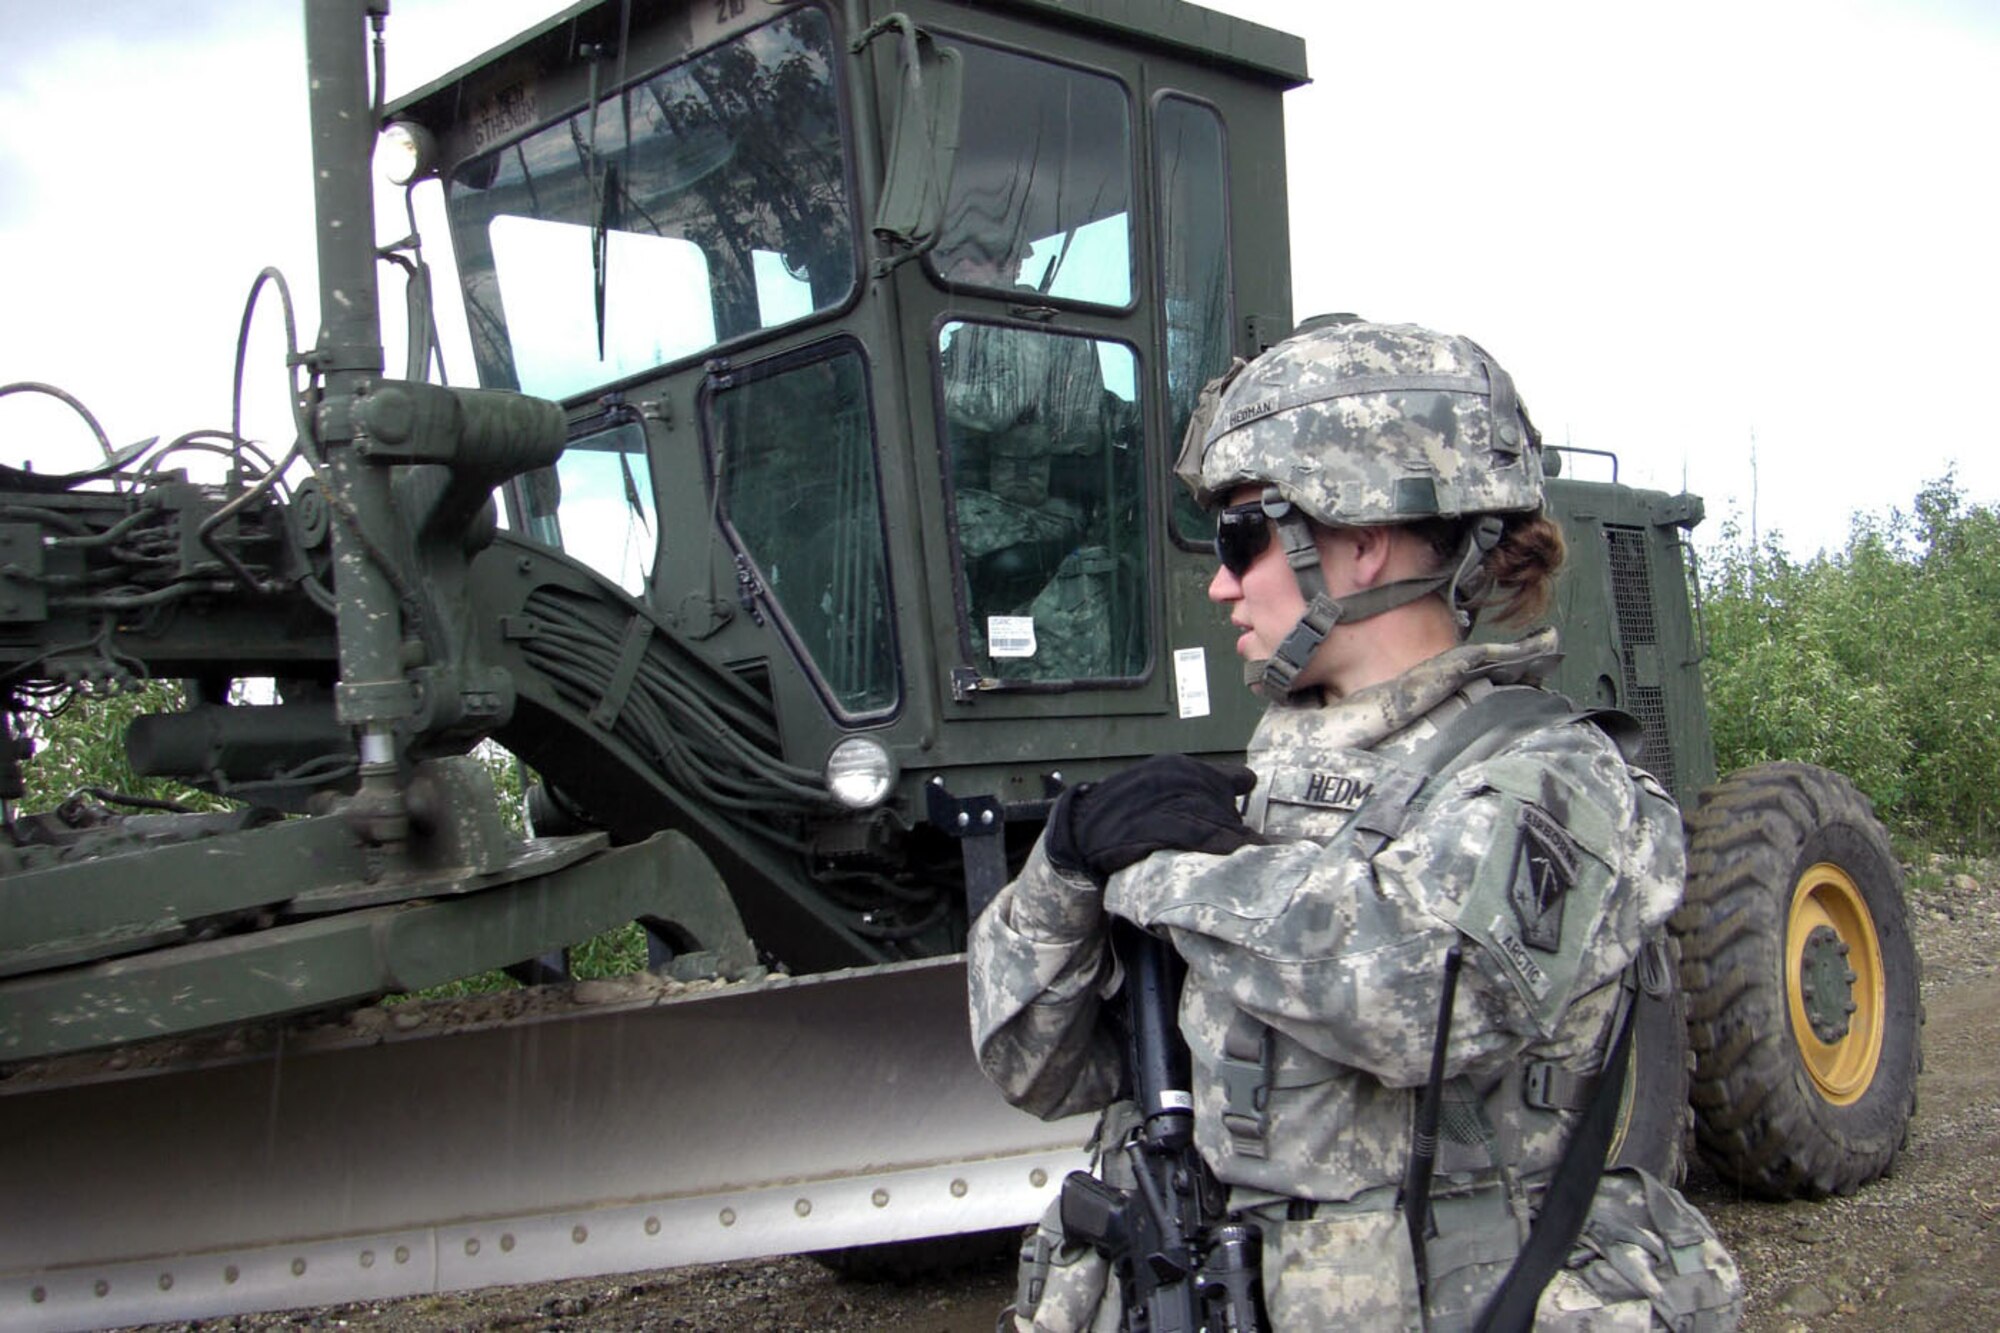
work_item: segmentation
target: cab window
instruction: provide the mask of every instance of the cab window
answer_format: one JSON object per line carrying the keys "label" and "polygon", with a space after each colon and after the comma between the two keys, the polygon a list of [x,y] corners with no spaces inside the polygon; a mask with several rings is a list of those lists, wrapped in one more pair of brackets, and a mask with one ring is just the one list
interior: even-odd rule
{"label": "cab window", "polygon": [[932,274],[950,284],[1119,308],[1130,306],[1133,296],[1131,220],[1132,164],[1130,116],[1123,88],[1117,80],[953,38],[963,57],[963,101],[958,152],[946,201],[941,241],[927,259]]}
{"label": "cab window", "polygon": [[811,668],[836,713],[851,718],[882,715],[901,699],[886,546],[865,365],[857,348],[844,342],[732,375],[706,395],[705,426],[723,518],[745,562],[739,580],[759,607],[771,610],[802,661]]}
{"label": "cab window", "polygon": [[[1203,386],[1228,369],[1233,321],[1227,228],[1223,126],[1212,108],[1184,97],[1162,97],[1155,110],[1156,172],[1159,193],[1157,245],[1162,271],[1163,326],[1166,332],[1165,376],[1170,419],[1169,456],[1177,453]],[[1186,543],[1211,541],[1214,521],[1203,514],[1184,487],[1174,482],[1173,533]]]}
{"label": "cab window", "polygon": [[982,676],[1005,681],[1056,681],[1136,677],[1145,671],[1149,636],[1142,428],[1135,400],[1138,366],[1132,350],[1122,343],[1011,325],[955,321],[943,325],[937,345],[937,369],[958,588],[961,647]]}
{"label": "cab window", "polygon": [[518,491],[522,531],[530,538],[556,548],[590,566],[633,596],[644,596],[659,538],[644,428],[634,420],[580,437],[568,444],[553,466],[523,476]]}
{"label": "cab window", "polygon": [[481,382],[565,399],[699,353],[711,346],[810,317],[844,302],[855,281],[855,250],[828,18],[820,10],[802,7],[603,98],[597,106],[466,161],[447,180],[447,200]]}

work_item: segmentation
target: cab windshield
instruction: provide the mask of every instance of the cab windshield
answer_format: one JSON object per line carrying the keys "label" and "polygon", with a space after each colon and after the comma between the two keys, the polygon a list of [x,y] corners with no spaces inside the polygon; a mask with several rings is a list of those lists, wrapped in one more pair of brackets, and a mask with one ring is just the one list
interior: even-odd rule
{"label": "cab windshield", "polygon": [[810,8],[797,10],[600,99],[593,114],[587,109],[461,164],[447,182],[447,197],[476,359],[483,382],[560,400],[702,353],[720,343],[807,318],[844,301],[855,281],[855,249],[827,18]]}

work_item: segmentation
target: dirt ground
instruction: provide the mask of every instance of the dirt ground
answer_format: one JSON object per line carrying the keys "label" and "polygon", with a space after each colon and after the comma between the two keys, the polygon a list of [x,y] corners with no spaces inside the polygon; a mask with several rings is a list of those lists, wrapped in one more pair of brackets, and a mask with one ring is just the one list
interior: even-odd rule
{"label": "dirt ground", "polygon": [[[1911,924],[1924,962],[1925,1067],[1909,1143],[1893,1174],[1848,1198],[1812,1203],[1772,1204],[1742,1199],[1698,1165],[1688,1191],[1710,1216],[1742,1265],[1750,1298],[1744,1328],[1752,1333],[1791,1333],[1795,1330],[2000,1329],[2000,989],[2000,864],[1959,867],[1935,863],[1910,869]],[[403,1333],[458,1331],[686,1330],[696,1333],[809,1330],[843,1333],[986,1333],[1012,1292],[1012,1261],[1002,1257],[940,1277],[899,1285],[848,1281],[807,1258],[751,1262],[181,1324],[177,1329],[361,1329]]]}

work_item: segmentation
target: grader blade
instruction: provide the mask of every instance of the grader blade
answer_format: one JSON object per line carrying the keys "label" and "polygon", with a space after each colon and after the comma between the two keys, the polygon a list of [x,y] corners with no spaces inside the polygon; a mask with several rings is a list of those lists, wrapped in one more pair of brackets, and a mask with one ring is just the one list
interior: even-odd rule
{"label": "grader blade", "polygon": [[1045,1124],[1005,1105],[977,1070],[968,1046],[962,960],[949,958],[799,978],[778,978],[668,998],[653,993],[472,1026],[438,1017],[319,1047],[151,1074],[107,1068],[83,1080],[0,1088],[0,1188],[11,1220],[0,1234],[0,1325],[21,1329],[80,1328],[399,1296],[965,1233],[1032,1222],[1083,1155],[1087,1118]]}

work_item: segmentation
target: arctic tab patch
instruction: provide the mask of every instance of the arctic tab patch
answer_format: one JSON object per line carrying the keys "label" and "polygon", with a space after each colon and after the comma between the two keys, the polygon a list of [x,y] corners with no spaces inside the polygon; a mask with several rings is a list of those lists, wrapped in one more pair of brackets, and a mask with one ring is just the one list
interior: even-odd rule
{"label": "arctic tab patch", "polygon": [[1548,954],[1560,950],[1564,901],[1579,875],[1578,854],[1567,833],[1541,810],[1528,804],[1521,809],[1522,819],[1515,863],[1508,893],[1524,945]]}
{"label": "arctic tab patch", "polygon": [[1553,985],[1552,980],[1541,966],[1533,958],[1522,940],[1512,929],[1504,917],[1495,917],[1489,928],[1492,944],[1537,1000],[1546,999]]}

